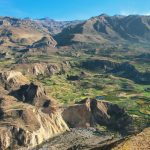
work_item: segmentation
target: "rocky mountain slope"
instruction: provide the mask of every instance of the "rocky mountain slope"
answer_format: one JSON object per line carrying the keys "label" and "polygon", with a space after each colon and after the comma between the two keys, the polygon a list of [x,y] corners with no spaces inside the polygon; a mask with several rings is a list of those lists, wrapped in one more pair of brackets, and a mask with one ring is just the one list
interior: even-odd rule
{"label": "rocky mountain slope", "polygon": [[132,149],[137,150],[146,150],[150,149],[150,141],[149,143],[150,135],[150,128],[148,128],[146,129],[140,133],[130,138],[125,140],[125,141],[118,145],[114,148],[112,149],[115,150],[134,150]]}
{"label": "rocky mountain slope", "polygon": [[57,43],[50,34],[47,28],[45,28],[34,21],[30,20],[20,19],[8,17],[1,17],[0,20],[0,51],[1,55],[6,54],[11,54],[15,51],[16,52],[20,51],[24,52],[31,51],[37,51],[38,53],[39,48],[43,49],[43,51],[49,49],[51,49],[55,47]]}
{"label": "rocky mountain slope", "polygon": [[103,14],[102,15],[95,17],[93,17],[84,22],[72,27],[69,27],[63,30],[63,31],[54,37],[58,41],[59,45],[68,45],[74,43],[100,43],[98,44],[106,43],[110,43],[117,42],[121,43],[129,41],[136,42],[148,42],[150,38],[150,17],[148,16],[140,16],[136,15],[126,16],[110,16]]}
{"label": "rocky mountain slope", "polygon": [[[0,104],[0,149],[4,150],[8,148],[13,149],[23,148],[27,149],[32,148],[40,144],[46,140],[50,138],[60,134],[66,131],[70,131],[67,125],[64,121],[61,115],[58,104],[56,103],[54,99],[48,97],[44,88],[39,85],[36,85],[32,83],[28,85],[27,84],[29,81],[24,86],[22,80],[26,78],[20,73],[10,72],[6,72],[8,73],[4,73],[3,77],[7,82],[12,81],[16,81],[11,84],[12,89],[7,92],[9,93],[1,91]],[[19,88],[20,84],[20,89],[13,91],[14,87]],[[4,85],[2,82],[2,86]]]}

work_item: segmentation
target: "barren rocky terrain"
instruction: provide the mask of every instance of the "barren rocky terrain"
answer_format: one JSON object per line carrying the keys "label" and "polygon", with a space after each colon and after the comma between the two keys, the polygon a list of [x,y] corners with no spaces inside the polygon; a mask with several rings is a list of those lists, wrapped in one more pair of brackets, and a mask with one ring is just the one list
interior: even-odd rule
{"label": "barren rocky terrain", "polygon": [[110,16],[103,14],[84,21],[56,21],[48,18],[40,19],[21,19],[9,17],[0,17],[0,149],[5,150],[77,150],[145,150],[150,149],[150,128],[150,63],[150,46],[149,42],[150,36],[150,16],[144,16],[135,15],[125,16]]}

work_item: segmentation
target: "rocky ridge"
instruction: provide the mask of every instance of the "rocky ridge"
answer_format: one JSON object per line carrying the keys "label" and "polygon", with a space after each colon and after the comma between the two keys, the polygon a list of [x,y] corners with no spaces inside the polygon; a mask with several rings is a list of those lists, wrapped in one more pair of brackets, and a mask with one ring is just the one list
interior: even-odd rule
{"label": "rocky ridge", "polygon": [[68,27],[71,26],[75,26],[75,25],[80,23],[84,21],[79,20],[69,21],[56,21],[52,19],[48,18],[41,18],[43,19],[39,19],[33,20],[44,27],[48,28],[49,32],[53,35],[60,33],[63,29]]}
{"label": "rocky ridge", "polygon": [[62,32],[56,35],[55,38],[58,43],[58,45],[64,46],[65,45],[69,45],[79,43],[90,44],[88,43],[98,44],[109,43],[113,44],[113,42],[118,43],[133,42],[137,43],[140,42],[147,43],[150,38],[150,25],[149,23],[150,17],[148,16],[131,15],[127,16],[109,16],[105,14],[104,14],[94,17],[91,18],[82,23],[78,24],[74,26],[63,29]]}

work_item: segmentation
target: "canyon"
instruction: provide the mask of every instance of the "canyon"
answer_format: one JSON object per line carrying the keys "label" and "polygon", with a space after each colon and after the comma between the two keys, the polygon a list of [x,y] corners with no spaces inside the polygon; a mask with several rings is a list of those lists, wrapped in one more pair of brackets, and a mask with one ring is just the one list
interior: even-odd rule
{"label": "canyon", "polygon": [[63,21],[56,21],[50,18],[36,19],[32,19],[28,18],[22,19],[10,17],[0,17],[0,149],[5,150],[9,149],[18,150],[42,150],[46,149],[55,150],[116,150],[136,150],[143,149],[148,150],[150,147],[149,143],[150,135],[150,95],[149,91],[150,85],[150,68],[149,70],[150,60],[149,42],[150,36],[150,16],[135,15],[123,16],[120,15],[110,16],[103,14],[98,16],[90,18],[87,20]]}

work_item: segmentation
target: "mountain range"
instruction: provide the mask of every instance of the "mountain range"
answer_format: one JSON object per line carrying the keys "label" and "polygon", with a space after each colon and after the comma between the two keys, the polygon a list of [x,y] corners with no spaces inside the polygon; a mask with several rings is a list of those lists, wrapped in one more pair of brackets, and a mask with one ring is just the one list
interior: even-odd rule
{"label": "mountain range", "polygon": [[77,21],[79,20],[71,21],[56,21],[52,19],[46,18],[33,20],[31,19],[21,19],[6,17],[1,17],[0,20],[1,28],[2,26],[14,29],[17,27],[19,31],[18,27],[22,28],[25,26],[26,29],[30,28],[34,28],[37,32],[43,32],[46,37],[47,32],[54,36],[55,39],[58,43],[58,45],[65,45],[73,43],[103,43],[110,42],[108,43],[119,42],[143,42],[148,43],[148,42],[150,38],[150,17],[148,16],[142,16],[136,15],[124,16],[118,15],[114,16],[110,16],[103,14],[102,15],[94,17],[91,18],[85,21]]}

